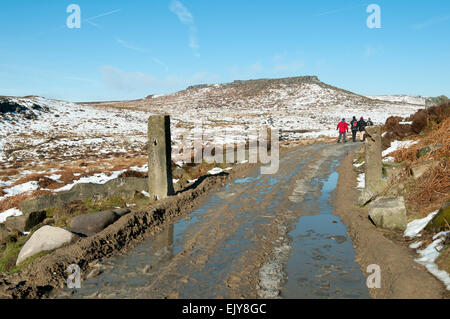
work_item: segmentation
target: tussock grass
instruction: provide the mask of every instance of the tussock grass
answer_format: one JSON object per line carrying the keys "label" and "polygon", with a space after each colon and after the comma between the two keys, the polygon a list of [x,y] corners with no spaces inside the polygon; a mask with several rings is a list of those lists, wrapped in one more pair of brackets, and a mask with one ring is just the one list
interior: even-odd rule
{"label": "tussock grass", "polygon": [[20,207],[20,203],[24,200],[35,197],[43,195],[48,194],[51,192],[49,191],[37,190],[29,193],[25,193],[18,195],[9,197],[0,202],[0,212],[3,212],[12,208],[16,208]]}
{"label": "tussock grass", "polygon": [[117,207],[125,207],[127,202],[123,199],[119,197],[112,197],[102,201],[95,201],[91,200],[74,202],[65,205],[61,207],[50,209],[46,211],[47,217],[54,218],[54,222],[56,227],[69,227],[71,220],[77,216],[113,209]]}
{"label": "tussock grass", "polygon": [[435,201],[446,201],[450,199],[450,185],[449,162],[448,158],[444,158],[437,167],[433,168],[422,177],[419,180],[417,184],[417,190],[412,192],[409,197],[409,200],[417,203],[417,204],[421,203],[426,205]]}
{"label": "tussock grass", "polygon": [[[439,124],[434,125],[428,129],[428,133],[422,138],[419,143],[410,147],[406,149],[401,149],[393,153],[391,156],[393,156],[397,162],[408,161],[411,163],[415,163],[419,161],[427,160],[431,158],[439,158],[443,157],[450,158],[450,117]],[[434,152],[432,152],[423,157],[419,159],[417,156],[419,150],[424,147],[438,144],[443,145]]]}
{"label": "tussock grass", "polygon": [[2,248],[0,248],[0,273],[4,273],[8,275],[18,272],[26,268],[35,260],[50,253],[51,252],[42,252],[28,258],[20,264],[21,265],[16,266],[16,262],[19,254],[21,250],[27,241],[30,237],[30,235],[25,237],[20,237],[15,241],[10,241]]}
{"label": "tussock grass", "polygon": [[[49,162],[33,168],[40,171],[45,171],[48,173],[32,173],[22,177],[12,184],[11,187],[23,184],[32,181],[36,181],[42,189],[9,197],[0,202],[0,212],[13,208],[19,208],[22,201],[31,198],[51,193],[52,190],[60,188],[84,177],[94,176],[95,174],[104,173],[109,176],[115,171],[127,169],[133,166],[142,166],[147,163],[147,156],[138,156],[134,157],[123,155],[118,156],[95,161],[76,160],[62,164],[61,163]],[[28,168],[23,167],[20,169],[9,169],[1,171],[2,180],[7,180],[14,177],[18,178],[21,172]],[[59,183],[50,179],[46,176],[50,175],[49,171],[56,168],[60,169],[51,173],[51,174],[62,176],[58,179],[63,183]],[[5,195],[4,188],[0,188],[0,196]]]}

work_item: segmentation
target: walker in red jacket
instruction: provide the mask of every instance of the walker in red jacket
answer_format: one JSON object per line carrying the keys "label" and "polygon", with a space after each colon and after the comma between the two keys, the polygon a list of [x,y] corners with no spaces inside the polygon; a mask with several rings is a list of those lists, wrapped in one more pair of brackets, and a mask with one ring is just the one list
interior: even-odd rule
{"label": "walker in red jacket", "polygon": [[338,124],[337,129],[338,131],[339,129],[339,136],[338,143],[340,143],[342,138],[344,143],[347,143],[346,137],[346,133],[350,132],[349,131],[349,128],[347,122],[346,124],[345,119],[341,119],[343,120]]}

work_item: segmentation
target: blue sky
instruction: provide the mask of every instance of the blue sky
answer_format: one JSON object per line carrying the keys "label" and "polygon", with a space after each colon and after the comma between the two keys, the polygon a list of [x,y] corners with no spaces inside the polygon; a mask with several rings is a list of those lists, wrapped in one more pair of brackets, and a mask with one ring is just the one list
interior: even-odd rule
{"label": "blue sky", "polygon": [[[305,1],[297,0],[180,0],[107,0],[2,0],[0,6],[0,95],[24,95],[33,94],[53,98],[77,101],[113,100],[139,98],[149,95],[175,92],[193,84],[230,82],[237,79],[272,78],[305,75],[317,75],[324,82],[362,94],[417,94],[431,96],[443,94],[450,95],[450,1],[375,0],[371,2],[355,0],[340,1],[332,0]],[[81,8],[81,29],[69,29],[65,23],[69,15],[65,10],[72,2]],[[372,2],[381,8],[381,29],[368,29],[366,21],[370,14],[365,11]]]}

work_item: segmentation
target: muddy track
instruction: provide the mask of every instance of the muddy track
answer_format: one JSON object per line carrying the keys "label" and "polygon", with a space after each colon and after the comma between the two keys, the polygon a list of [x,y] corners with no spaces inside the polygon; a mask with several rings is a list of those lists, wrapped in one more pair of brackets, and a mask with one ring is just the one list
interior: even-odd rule
{"label": "muddy track", "polygon": [[349,155],[338,169],[340,176],[337,191],[335,197],[336,209],[335,214],[340,216],[348,228],[348,233],[352,240],[356,254],[356,260],[361,266],[364,273],[369,265],[376,264],[381,267],[381,288],[370,291],[373,298],[390,299],[394,298],[409,299],[439,299],[443,298],[445,291],[444,285],[428,272],[425,267],[413,261],[417,256],[414,250],[408,247],[409,243],[404,240],[403,234],[377,229],[369,220],[367,210],[359,208],[356,203],[359,193],[355,188],[356,173],[353,169],[353,157]]}
{"label": "muddy track", "polygon": [[[0,277],[0,297],[9,298],[295,298],[442,298],[443,286],[421,266],[414,262],[414,252],[408,248],[401,235],[376,229],[367,218],[367,212],[354,204],[359,194],[355,187],[356,174],[353,169],[351,153],[357,145],[321,144],[285,150],[281,155],[279,172],[275,175],[260,175],[259,167],[248,165],[238,167],[227,176],[208,177],[196,187],[158,204],[149,211],[133,212],[94,237],[84,239],[37,260],[24,272],[8,277]],[[81,290],[66,289],[67,266],[76,263],[81,267],[83,278]],[[369,289],[365,285],[366,268],[372,264],[380,265],[382,272],[382,289]]]}
{"label": "muddy track", "polygon": [[193,189],[189,189],[157,204],[151,210],[134,212],[121,218],[114,224],[95,236],[81,239],[69,246],[63,247],[46,256],[37,259],[26,269],[19,273],[8,276],[0,274],[0,298],[48,298],[56,289],[65,287],[67,277],[66,268],[73,263],[79,265],[83,273],[87,272],[92,268],[90,263],[99,259],[105,258],[124,253],[128,250],[144,240],[156,235],[164,229],[164,225],[169,224],[179,217],[187,214],[204,199],[208,192],[224,185],[231,180],[240,176],[245,176],[245,172],[250,168],[256,166],[251,164],[237,166],[231,173],[207,177]]}
{"label": "muddy track", "polygon": [[[281,155],[279,172],[275,175],[260,175],[259,168],[249,169],[243,178],[233,180],[225,186],[211,193],[188,216],[166,224],[159,235],[153,237],[121,256],[103,260],[97,266],[99,270],[98,275],[83,281],[82,288],[76,291],[63,291],[57,297],[68,298],[285,298],[308,297],[315,298],[368,298],[369,296],[360,267],[354,261],[354,255],[351,243],[345,236],[345,226],[334,216],[326,193],[333,190],[335,186],[327,190],[327,181],[337,164],[356,146],[348,145],[323,144],[297,148]],[[304,227],[300,234],[294,234],[296,229]],[[313,230],[322,228],[322,232]],[[304,281],[306,275],[309,279]]]}

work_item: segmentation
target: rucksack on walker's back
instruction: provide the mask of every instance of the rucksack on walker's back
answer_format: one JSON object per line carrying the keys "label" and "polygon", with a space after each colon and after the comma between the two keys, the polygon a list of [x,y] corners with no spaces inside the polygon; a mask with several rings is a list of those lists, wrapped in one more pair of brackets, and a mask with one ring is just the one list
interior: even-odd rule
{"label": "rucksack on walker's back", "polygon": [[351,123],[352,130],[357,130],[358,128],[358,122],[355,120],[354,119]]}

